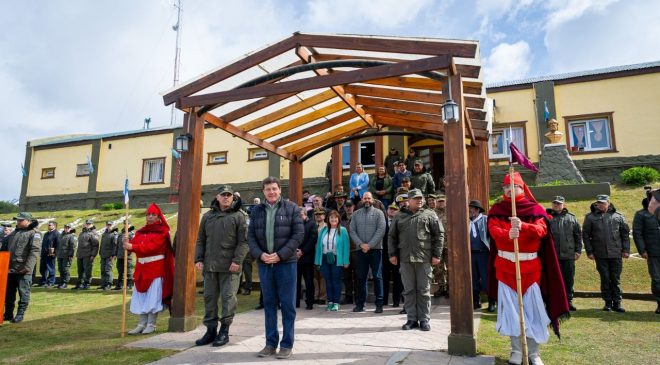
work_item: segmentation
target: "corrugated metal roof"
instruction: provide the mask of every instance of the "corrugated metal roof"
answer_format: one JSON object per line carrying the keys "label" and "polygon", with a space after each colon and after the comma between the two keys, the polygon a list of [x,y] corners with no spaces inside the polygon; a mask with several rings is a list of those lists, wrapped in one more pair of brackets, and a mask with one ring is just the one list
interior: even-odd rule
{"label": "corrugated metal roof", "polygon": [[37,146],[53,145],[65,143],[89,141],[97,140],[120,136],[135,135],[150,133],[155,131],[168,130],[172,130],[180,127],[183,125],[179,124],[178,125],[135,130],[93,135],[82,135],[69,138],[66,136],[62,136],[65,138],[56,138],[52,139],[50,138],[45,140],[41,139],[30,141],[30,146],[34,147]]}
{"label": "corrugated metal roof", "polygon": [[654,61],[656,62],[651,62],[627,65],[614,66],[606,68],[575,72],[542,76],[510,81],[505,81],[487,84],[485,88],[494,88],[535,83],[545,81],[550,81],[568,79],[594,75],[598,75],[626,71],[637,70],[656,67],[660,67],[660,61]]}

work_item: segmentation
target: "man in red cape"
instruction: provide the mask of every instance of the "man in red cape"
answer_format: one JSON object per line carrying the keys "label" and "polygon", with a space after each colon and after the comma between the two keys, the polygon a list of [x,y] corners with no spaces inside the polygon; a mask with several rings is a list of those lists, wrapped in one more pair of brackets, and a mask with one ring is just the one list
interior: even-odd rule
{"label": "man in red cape", "polygon": [[[559,336],[559,318],[569,314],[568,304],[548,222],[549,217],[542,206],[536,201],[517,171],[513,174],[514,184],[514,193],[510,189],[511,176],[507,173],[503,186],[504,193],[502,201],[493,205],[488,214],[488,224],[491,241],[489,263],[489,297],[498,297],[498,318],[496,327],[500,335],[510,336],[512,349],[509,364],[522,364],[522,351],[520,339],[520,319],[517,299],[514,245],[513,239],[518,237],[520,258],[521,283],[525,321],[525,330],[529,351],[530,364],[538,365],[543,363],[540,357],[539,344],[547,342],[549,336],[547,326],[551,324],[556,335]],[[511,195],[515,197],[516,217],[512,217]]]}
{"label": "man in red cape", "polygon": [[174,264],[174,255],[169,232],[170,228],[161,210],[156,204],[152,203],[146,210],[146,225],[137,231],[130,241],[125,236],[123,242],[124,248],[135,253],[137,258],[133,280],[135,285],[131,300],[130,311],[140,317],[136,328],[127,333],[132,334],[147,334],[155,331],[158,313],[162,311],[165,306],[170,307],[173,288]]}

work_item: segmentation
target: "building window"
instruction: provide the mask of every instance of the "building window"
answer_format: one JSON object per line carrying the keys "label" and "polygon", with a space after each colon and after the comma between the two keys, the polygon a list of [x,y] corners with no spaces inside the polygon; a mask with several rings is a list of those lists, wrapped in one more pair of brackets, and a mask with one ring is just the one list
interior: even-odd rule
{"label": "building window", "polygon": [[142,180],[142,184],[158,184],[164,182],[164,169],[166,157],[162,157],[164,158],[144,159],[143,161]]}
{"label": "building window", "polygon": [[[358,144],[358,161],[362,164],[364,168],[375,167],[375,141],[371,140],[372,141],[360,141]],[[342,159],[343,169],[350,169],[350,143],[343,143],[342,146]]]}
{"label": "building window", "polygon": [[48,168],[43,168],[42,171],[41,178],[44,179],[53,179],[55,176],[55,167],[52,167]]}
{"label": "building window", "polygon": [[220,152],[216,152],[208,153],[208,158],[207,165],[226,164],[227,162],[227,151],[218,151]]}
{"label": "building window", "polygon": [[568,132],[567,141],[571,153],[605,151],[610,151],[614,150],[614,137],[612,131],[612,119],[611,114],[599,115],[565,117]]}
{"label": "building window", "polygon": [[494,129],[490,137],[489,144],[489,151],[490,159],[508,159],[510,155],[509,142],[513,141],[516,146],[522,153],[526,154],[525,132],[524,127],[510,127],[512,128]]}
{"label": "building window", "polygon": [[76,175],[77,177],[88,176],[90,175],[89,164],[85,163],[83,164],[77,164]]}
{"label": "building window", "polygon": [[248,150],[248,161],[268,160],[268,154],[266,150],[262,148],[251,148],[249,149]]}

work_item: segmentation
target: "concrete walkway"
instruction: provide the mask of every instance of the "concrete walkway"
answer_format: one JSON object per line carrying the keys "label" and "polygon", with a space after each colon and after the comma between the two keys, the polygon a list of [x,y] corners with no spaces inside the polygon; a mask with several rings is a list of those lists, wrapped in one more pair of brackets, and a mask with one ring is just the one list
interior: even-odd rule
{"label": "concrete walkway", "polygon": [[[398,364],[489,365],[494,364],[494,357],[460,357],[447,355],[447,337],[449,333],[449,306],[436,304],[432,308],[431,332],[423,332],[418,330],[404,331],[400,329],[405,320],[405,315],[398,314],[400,308],[385,307],[384,314],[373,314],[373,305],[362,313],[351,313],[352,306],[345,306],[338,312],[326,312],[322,306],[316,306],[314,310],[299,309],[297,313],[295,341],[292,358],[285,360],[273,358],[258,358],[255,354],[265,346],[263,311],[252,311],[237,315],[231,328],[229,344],[219,348],[210,346],[194,347],[194,341],[203,335],[206,328],[202,326],[188,333],[166,333],[128,344],[132,347],[173,349],[182,351],[153,363],[161,365],[184,364],[322,364]],[[475,328],[478,328],[478,312],[475,316]]]}

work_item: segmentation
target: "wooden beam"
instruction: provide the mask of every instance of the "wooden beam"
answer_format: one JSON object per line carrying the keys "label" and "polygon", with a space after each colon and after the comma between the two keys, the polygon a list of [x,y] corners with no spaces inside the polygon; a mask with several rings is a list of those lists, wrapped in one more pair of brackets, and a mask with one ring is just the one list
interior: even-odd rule
{"label": "wooden beam", "polygon": [[482,109],[484,108],[485,98],[478,96],[476,96],[464,95],[464,99],[466,107],[471,108],[478,109]]}
{"label": "wooden beam", "polygon": [[353,111],[351,111],[329,119],[326,121],[304,129],[297,131],[293,133],[280,138],[276,140],[272,141],[272,144],[279,147],[301,139],[305,137],[340,124],[349,120],[358,117]]}
{"label": "wooden beam", "polygon": [[463,115],[465,115],[466,119],[466,123],[467,133],[469,136],[471,141],[471,145],[475,147],[476,139],[475,141],[475,136],[471,121],[469,115],[466,111],[467,111],[467,108],[465,108]]}
{"label": "wooden beam", "polygon": [[463,115],[464,105],[460,105],[463,99],[462,95],[461,76],[453,76],[451,80],[451,85],[456,101],[459,105],[459,121],[442,124],[444,131],[445,187],[447,196],[452,197],[447,203],[448,228],[445,238],[448,248],[448,266],[452,268],[449,272],[449,286],[452,291],[450,298],[450,306],[451,330],[448,340],[448,352],[453,355],[458,354],[472,356],[476,355],[476,340],[474,330],[472,292],[471,287],[463,284],[471,282],[471,257],[469,234],[467,167],[467,155],[465,143],[463,143],[465,132],[465,119]]}
{"label": "wooden beam", "polygon": [[483,87],[483,83],[479,81],[467,80],[463,80],[463,85],[464,93],[466,94],[481,95],[485,95],[484,89]]}
{"label": "wooden beam", "polygon": [[480,120],[485,120],[486,116],[486,112],[483,110],[477,109],[467,108],[467,111],[471,119]]}
{"label": "wooden beam", "polygon": [[257,138],[266,139],[285,132],[295,128],[340,111],[347,108],[347,106],[342,100],[299,117],[269,128],[262,132],[256,134]]}
{"label": "wooden beam", "polygon": [[181,99],[180,106],[183,108],[256,98],[286,93],[303,91],[370,80],[403,75],[424,71],[442,69],[446,68],[450,62],[447,55],[441,55],[420,60],[377,66],[346,72],[277,83],[259,85],[232,90],[185,97]]}
{"label": "wooden beam", "polygon": [[377,80],[372,80],[366,81],[363,83],[370,84],[389,86],[412,89],[429,90],[433,90],[437,91],[442,89],[442,85],[439,81],[427,78],[417,77],[405,77],[403,75],[402,77],[379,79]]}
{"label": "wooden beam", "polygon": [[303,205],[302,204],[303,174],[303,164],[299,161],[289,161],[289,184],[288,186],[289,192],[288,196],[290,201],[294,202],[299,206]]}
{"label": "wooden beam", "polygon": [[[353,98],[347,95],[343,87],[339,85],[330,87],[335,93],[339,97],[368,125],[372,127],[374,123],[372,117],[366,114],[363,109],[356,104]],[[306,63],[312,63],[317,62],[314,57],[313,53],[305,47],[297,47],[296,53],[301,60]],[[325,76],[332,73],[327,69],[317,69],[313,71],[320,76]]]}
{"label": "wooden beam", "polygon": [[219,118],[209,113],[205,113],[202,117],[205,121],[220,128],[233,135],[273,153],[290,160],[297,160],[297,157],[289,152],[270,143],[260,139],[249,133],[231,124],[226,122]]}
{"label": "wooden beam", "polygon": [[324,91],[309,98],[305,99],[261,117],[257,118],[239,126],[240,129],[244,131],[250,131],[266,125],[283,118],[301,111],[336,97],[333,91]]}
{"label": "wooden beam", "polygon": [[376,118],[377,123],[386,126],[394,127],[403,128],[409,131],[414,131],[427,132],[437,134],[442,134],[443,130],[442,125],[436,123],[432,123],[416,121],[409,121],[403,120],[399,118],[393,118],[378,116]]}
{"label": "wooden beam", "polygon": [[332,185],[331,188],[331,192],[334,193],[335,191],[335,185],[343,184],[343,168],[342,145],[336,145],[332,147],[332,176],[331,181]]}
{"label": "wooden beam", "polygon": [[450,54],[455,57],[472,58],[476,57],[477,46],[476,42],[463,42],[441,41],[418,39],[384,38],[374,37],[363,37],[336,35],[298,34],[295,41],[304,46],[326,48],[355,50],[396,53],[435,55]]}
{"label": "wooden beam", "polygon": [[289,93],[287,94],[274,95],[268,97],[262,98],[254,102],[219,117],[223,120],[229,123],[260,110],[265,108],[278,102],[293,96],[297,93]]}
{"label": "wooden beam", "polygon": [[475,65],[460,64],[456,64],[456,69],[458,74],[459,74],[463,77],[478,79],[480,74],[481,66]]}
{"label": "wooden beam", "polygon": [[489,170],[488,147],[488,141],[477,141],[475,146],[467,146],[468,168],[468,176],[469,198],[470,200],[477,199],[481,202],[483,207],[488,211],[490,176]]}
{"label": "wooden beam", "polygon": [[369,128],[361,121],[355,121],[334,129],[327,130],[327,132],[306,139],[286,147],[286,150],[295,155],[301,155],[305,152],[316,147],[330,142],[334,140],[367,128]]}
{"label": "wooden beam", "polygon": [[355,85],[348,85],[344,87],[345,91],[354,95],[366,96],[393,99],[398,99],[436,104],[441,104],[445,102],[445,98],[442,94],[427,92],[418,92],[412,91],[379,87]]}
{"label": "wooden beam", "polygon": [[442,117],[438,114],[424,114],[420,113],[397,110],[380,108],[374,107],[366,107],[367,111],[373,115],[378,116],[382,116],[392,118],[398,118],[413,121],[417,121],[429,123],[435,123],[442,124]]}
{"label": "wooden beam", "polygon": [[374,98],[361,96],[357,96],[356,101],[357,103],[366,107],[374,107],[417,112],[431,114],[439,114],[441,106],[438,104],[432,104],[409,102],[392,99]]}
{"label": "wooden beam", "polygon": [[193,112],[191,115],[186,115],[184,119],[184,129],[192,134],[188,152],[182,153],[181,166],[182,178],[179,187],[179,213],[177,218],[178,226],[175,259],[174,288],[172,302],[172,310],[167,329],[172,332],[179,332],[190,331],[197,327],[195,317],[196,277],[196,273],[194,265],[195,247],[198,234],[200,215],[200,202],[202,178],[202,167],[204,163],[204,121]]}
{"label": "wooden beam", "polygon": [[229,65],[214,71],[192,82],[177,88],[163,96],[165,105],[169,105],[183,97],[191,95],[204,89],[220,82],[236,74],[277,56],[295,47],[297,35],[294,35],[237,61]]}

